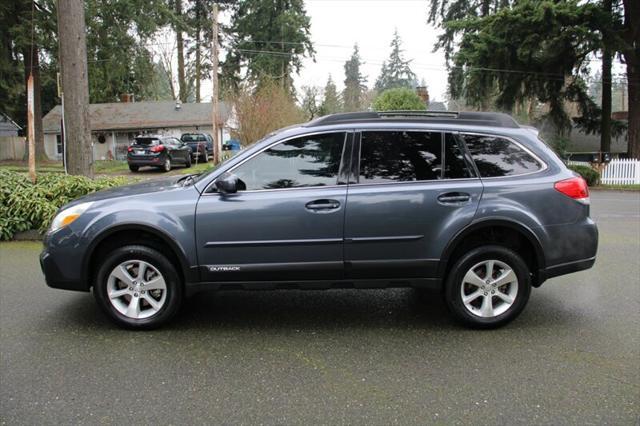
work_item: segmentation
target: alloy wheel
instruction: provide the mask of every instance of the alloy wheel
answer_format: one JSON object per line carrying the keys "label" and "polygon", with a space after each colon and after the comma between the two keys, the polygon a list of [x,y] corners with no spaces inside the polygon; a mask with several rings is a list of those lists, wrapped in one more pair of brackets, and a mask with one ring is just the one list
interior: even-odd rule
{"label": "alloy wheel", "polygon": [[117,265],[110,274],[107,281],[107,295],[112,306],[121,314],[132,319],[141,319],[148,318],[158,313],[165,304],[167,296],[167,286],[164,278],[157,268],[147,262],[140,260],[128,260]]}
{"label": "alloy wheel", "polygon": [[466,309],[474,315],[485,318],[490,318],[498,316],[504,313],[514,304],[518,291],[518,280],[516,274],[510,266],[500,260],[487,260],[476,264],[467,271],[462,280],[460,289],[462,301]]}

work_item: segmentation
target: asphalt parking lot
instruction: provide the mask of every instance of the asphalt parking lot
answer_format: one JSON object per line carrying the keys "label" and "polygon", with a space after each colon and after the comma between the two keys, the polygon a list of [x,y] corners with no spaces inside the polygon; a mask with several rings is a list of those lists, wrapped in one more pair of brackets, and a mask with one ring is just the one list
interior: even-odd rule
{"label": "asphalt parking lot", "polygon": [[39,242],[0,243],[0,421],[4,424],[256,424],[465,424],[637,424],[640,420],[640,192],[592,192],[592,213],[600,227],[599,257],[593,269],[549,281],[533,292],[528,306],[519,319],[505,328],[492,331],[470,331],[453,324],[437,296],[424,302],[410,289],[359,291],[350,290],[205,293],[188,300],[179,317],[167,327],[153,332],[131,332],[116,328],[100,313],[91,295],[48,289],[38,266]]}

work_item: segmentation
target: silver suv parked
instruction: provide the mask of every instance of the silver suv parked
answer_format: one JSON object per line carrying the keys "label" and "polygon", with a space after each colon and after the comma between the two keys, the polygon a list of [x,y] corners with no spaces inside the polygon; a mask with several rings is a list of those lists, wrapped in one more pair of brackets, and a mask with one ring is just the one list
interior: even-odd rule
{"label": "silver suv parked", "polygon": [[584,180],[566,168],[560,159],[529,129],[523,128],[508,115],[491,113],[371,112],[332,115],[275,132],[208,173],[139,184],[95,193],[77,200],[60,209],[46,237],[41,263],[50,287],[93,292],[100,306],[118,324],[133,328],[154,328],[175,315],[185,295],[206,289],[303,289],[412,287],[440,291],[454,317],[471,327],[490,328],[512,321],[524,309],[532,289],[552,277],[590,268],[595,262],[598,236],[596,226],[589,216],[589,194]]}

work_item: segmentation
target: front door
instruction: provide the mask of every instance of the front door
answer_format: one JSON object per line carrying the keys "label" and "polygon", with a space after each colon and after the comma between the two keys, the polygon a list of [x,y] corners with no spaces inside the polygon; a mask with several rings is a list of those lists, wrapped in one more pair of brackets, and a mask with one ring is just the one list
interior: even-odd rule
{"label": "front door", "polygon": [[370,279],[379,278],[433,278],[437,276],[438,261],[444,248],[454,235],[473,220],[482,191],[482,185],[464,154],[464,148],[454,135],[436,131],[363,131],[355,150],[354,161],[360,161],[349,187],[347,199],[348,205],[345,221],[345,269],[348,278]]}
{"label": "front door", "polygon": [[223,195],[213,192],[201,195],[196,212],[196,235],[198,255],[202,280],[214,282],[229,281],[285,281],[307,279],[339,279],[343,277],[343,235],[347,185],[338,178],[344,172],[343,157],[348,160],[350,152],[345,131],[302,136],[276,143],[228,171],[239,178],[241,189],[235,194]]}

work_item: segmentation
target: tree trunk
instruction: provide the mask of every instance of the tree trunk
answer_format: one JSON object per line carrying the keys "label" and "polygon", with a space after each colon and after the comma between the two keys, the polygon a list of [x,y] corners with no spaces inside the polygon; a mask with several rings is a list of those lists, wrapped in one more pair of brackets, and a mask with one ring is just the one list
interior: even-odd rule
{"label": "tree trunk", "polygon": [[[602,62],[602,104],[601,127],[601,131],[600,152],[610,152],[611,148],[611,123],[612,101],[612,52],[609,46],[609,38],[605,32],[603,39],[604,44]],[[603,0],[603,6],[604,12],[610,15],[612,12],[612,0]]]}
{"label": "tree trunk", "polygon": [[636,0],[624,0],[623,2],[625,11],[624,34],[626,45],[623,52],[627,68],[628,94],[628,153],[630,158],[640,159],[640,48],[640,3]]}
{"label": "tree trunk", "polygon": [[628,87],[628,146],[628,154],[630,158],[640,159],[640,87],[637,85],[640,80],[640,61],[631,61],[627,60],[627,77],[629,82]]}
{"label": "tree trunk", "polygon": [[58,22],[59,52],[65,110],[65,124],[67,147],[67,169],[69,174],[93,177],[93,160],[90,127],[88,81],[86,38],[84,3],[76,0],[58,0]]}
{"label": "tree trunk", "polygon": [[[36,161],[41,161],[47,159],[44,147],[44,138],[42,122],[41,93],[41,88],[39,62],[39,51],[37,46],[33,46],[33,50],[29,47],[25,48],[23,52],[25,75],[25,93],[30,72],[33,72],[34,98],[33,110],[34,114],[35,144],[35,157]],[[28,147],[25,151],[25,159],[29,157]]]}
{"label": "tree trunk", "polygon": [[185,70],[184,49],[184,44],[182,30],[182,0],[175,0],[175,11],[178,21],[175,26],[178,62],[178,74],[179,96],[180,102],[187,102]]}

